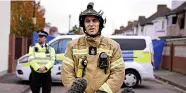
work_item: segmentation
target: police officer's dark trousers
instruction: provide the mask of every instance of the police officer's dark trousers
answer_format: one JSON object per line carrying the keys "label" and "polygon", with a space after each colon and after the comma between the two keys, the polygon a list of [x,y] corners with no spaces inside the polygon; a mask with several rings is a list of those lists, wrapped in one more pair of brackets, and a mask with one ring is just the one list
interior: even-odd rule
{"label": "police officer's dark trousers", "polygon": [[32,69],[31,76],[31,82],[30,86],[32,91],[32,93],[40,93],[40,88],[42,88],[42,93],[51,93],[52,80],[51,75],[51,70],[47,71],[49,72],[44,73],[40,73],[36,72]]}

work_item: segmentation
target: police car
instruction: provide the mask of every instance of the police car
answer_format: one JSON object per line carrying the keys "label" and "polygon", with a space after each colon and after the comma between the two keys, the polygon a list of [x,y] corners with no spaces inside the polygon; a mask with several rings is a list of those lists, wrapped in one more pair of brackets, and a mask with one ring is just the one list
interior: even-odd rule
{"label": "police car", "polygon": [[[123,84],[125,86],[131,87],[135,87],[139,84],[144,80],[150,80],[154,79],[153,64],[153,50],[152,41],[150,37],[146,36],[108,36],[120,44],[120,47],[122,51],[123,58],[125,65],[125,80]],[[49,44],[50,46],[54,47],[54,48],[56,52],[56,60],[53,68],[51,69],[52,79],[54,82],[57,81],[61,82],[61,65],[62,61],[57,59],[64,59],[62,58],[66,48],[67,43],[72,40],[77,38],[81,36],[79,35],[62,35],[64,36],[59,36],[50,41]],[[23,80],[29,80],[30,78],[30,73],[31,71],[28,62],[28,54],[26,54],[18,59],[16,69],[16,76]]]}
{"label": "police car", "polygon": [[[59,58],[62,57],[63,57],[64,51],[65,53],[66,46],[69,41],[78,37],[79,36],[74,37],[74,35],[63,35],[65,36],[60,36],[55,38],[48,43],[51,46],[55,49],[56,54],[56,58],[53,68],[51,70],[52,81],[55,82],[61,82],[61,66],[62,60],[58,60],[63,58]],[[29,65],[28,60],[29,55],[27,54],[24,55],[17,60],[16,71],[16,76],[22,80],[23,80],[27,81],[31,79],[30,76],[31,70]]]}

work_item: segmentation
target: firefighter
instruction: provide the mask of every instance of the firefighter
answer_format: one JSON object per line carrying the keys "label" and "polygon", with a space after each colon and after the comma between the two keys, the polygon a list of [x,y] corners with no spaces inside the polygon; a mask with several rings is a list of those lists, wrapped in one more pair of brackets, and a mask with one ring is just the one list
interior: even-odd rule
{"label": "firefighter", "polygon": [[53,48],[46,43],[46,38],[48,35],[48,33],[44,31],[40,30],[39,32],[38,30],[38,43],[37,43],[29,48],[29,53],[30,55],[28,60],[29,60],[31,71],[31,77],[30,79],[31,83],[30,85],[32,93],[40,93],[40,87],[42,87],[42,93],[50,93],[51,91],[52,80],[51,77],[51,68],[53,67],[55,59],[55,52],[54,48]]}
{"label": "firefighter", "polygon": [[83,29],[85,36],[83,36],[77,39],[70,41],[67,46],[63,61],[62,66],[61,74],[62,82],[67,89],[70,89],[73,82],[76,78],[82,78],[86,79],[87,83],[87,87],[86,88],[85,93],[115,93],[119,91],[123,83],[124,79],[125,72],[124,69],[124,63],[121,50],[119,44],[113,40],[109,38],[102,36],[101,33],[102,30],[106,21],[102,16],[103,12],[101,11],[98,12],[94,10],[93,5],[94,7],[94,2],[91,2],[87,5],[87,9],[80,13],[79,18],[79,24]]}

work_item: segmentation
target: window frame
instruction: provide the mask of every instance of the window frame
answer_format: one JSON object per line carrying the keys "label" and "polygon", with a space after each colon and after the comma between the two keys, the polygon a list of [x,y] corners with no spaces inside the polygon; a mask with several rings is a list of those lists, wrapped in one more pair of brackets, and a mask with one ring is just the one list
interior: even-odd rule
{"label": "window frame", "polygon": [[[122,51],[125,51],[125,50],[143,50],[146,49],[147,45],[146,45],[146,40],[142,38],[139,39],[130,39],[128,38],[128,39],[122,39],[122,38],[113,38],[114,41],[116,41],[119,44]],[[125,46],[124,44],[123,45],[121,44],[122,43],[116,40],[124,41],[125,40],[125,41],[134,40],[136,41],[136,40],[143,40],[143,43],[144,44],[142,48],[139,48],[137,47],[136,49],[134,49],[134,46],[133,49],[131,47],[130,48],[128,47],[128,49],[126,48],[126,49],[123,48]],[[136,43],[133,44],[133,45],[136,45]],[[132,45],[132,42],[130,46]],[[142,43],[139,43],[142,44]],[[130,49],[131,48],[131,49]]]}

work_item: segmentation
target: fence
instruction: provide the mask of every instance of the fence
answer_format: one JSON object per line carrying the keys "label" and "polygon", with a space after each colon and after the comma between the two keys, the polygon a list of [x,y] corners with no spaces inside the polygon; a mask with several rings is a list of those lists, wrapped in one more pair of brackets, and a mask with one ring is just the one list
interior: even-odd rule
{"label": "fence", "polygon": [[181,39],[179,40],[173,40],[167,41],[164,47],[163,56],[161,67],[164,69],[165,69],[176,72],[184,74],[186,74],[186,66],[185,68],[186,64],[186,41],[185,43],[186,39]]}

